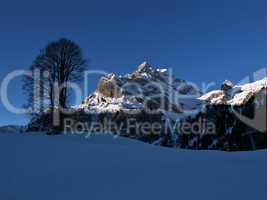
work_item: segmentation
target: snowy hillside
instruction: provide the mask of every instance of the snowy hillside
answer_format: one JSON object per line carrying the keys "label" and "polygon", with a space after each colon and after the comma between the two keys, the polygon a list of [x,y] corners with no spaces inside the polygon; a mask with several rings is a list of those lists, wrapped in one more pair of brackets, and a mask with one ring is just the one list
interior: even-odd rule
{"label": "snowy hillside", "polygon": [[212,151],[180,151],[158,147],[127,139],[119,138],[115,139],[110,136],[94,136],[88,139],[78,136],[58,136],[11,134],[0,134],[0,156],[1,160],[0,171],[0,199],[7,200],[48,200],[71,200],[75,199],[106,200],[123,200],[150,199],[154,200],[171,199],[194,200],[198,199],[217,200],[238,200],[264,199],[267,194],[267,175],[266,171],[267,165],[267,151],[229,153]]}

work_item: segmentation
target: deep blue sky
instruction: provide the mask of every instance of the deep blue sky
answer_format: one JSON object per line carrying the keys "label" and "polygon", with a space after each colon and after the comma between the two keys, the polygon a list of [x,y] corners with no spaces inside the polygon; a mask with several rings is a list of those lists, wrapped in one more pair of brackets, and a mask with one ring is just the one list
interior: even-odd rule
{"label": "deep blue sky", "polygon": [[[0,79],[1,83],[7,73],[17,69],[26,69],[38,53],[48,42],[62,37],[66,37],[74,40],[81,45],[85,55],[90,61],[90,68],[103,70],[122,74],[130,72],[143,61],[147,60],[154,65],[173,68],[177,77],[198,83],[214,81],[219,83],[226,79],[237,81],[259,69],[267,65],[267,16],[266,11],[267,5],[266,1],[253,0],[249,1],[243,0],[178,0],[174,1],[140,0],[129,1],[123,0],[118,1],[114,0],[62,1],[49,0],[41,1],[16,1],[10,0],[1,2],[0,11]],[[25,116],[11,114],[0,104],[0,124],[20,124],[25,122]],[[21,85],[18,79],[10,88],[10,95],[13,103],[20,106],[25,102],[21,90]],[[90,89],[95,88],[95,81],[91,81]]]}

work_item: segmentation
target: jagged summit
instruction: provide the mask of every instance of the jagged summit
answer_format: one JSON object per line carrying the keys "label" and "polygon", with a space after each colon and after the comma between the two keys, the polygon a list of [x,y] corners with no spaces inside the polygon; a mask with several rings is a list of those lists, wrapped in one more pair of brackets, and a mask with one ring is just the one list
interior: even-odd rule
{"label": "jagged summit", "polygon": [[137,72],[151,72],[153,69],[151,65],[147,62],[146,61],[144,62],[138,66]]}
{"label": "jagged summit", "polygon": [[138,66],[136,71],[133,73],[140,73],[138,74],[147,73],[151,74],[156,73],[167,73],[168,71],[168,69],[164,68],[154,68],[152,65],[145,61],[146,62],[144,62]]}
{"label": "jagged summit", "polygon": [[147,62],[140,64],[132,74],[127,74],[123,76],[118,76],[114,74],[109,74],[101,78],[98,84],[95,92],[85,99],[82,105],[78,106],[80,108],[95,112],[115,112],[123,110],[124,111],[131,111],[150,108],[148,109],[165,111],[170,110],[174,113],[183,113],[186,108],[191,110],[196,108],[200,101],[195,98],[190,98],[182,99],[176,98],[182,95],[197,95],[199,91],[183,80],[178,79],[172,76],[167,69],[155,68]]}
{"label": "jagged summit", "polygon": [[225,80],[221,86],[221,90],[222,90],[226,91],[233,88],[234,86],[234,85],[231,81],[227,80]]}

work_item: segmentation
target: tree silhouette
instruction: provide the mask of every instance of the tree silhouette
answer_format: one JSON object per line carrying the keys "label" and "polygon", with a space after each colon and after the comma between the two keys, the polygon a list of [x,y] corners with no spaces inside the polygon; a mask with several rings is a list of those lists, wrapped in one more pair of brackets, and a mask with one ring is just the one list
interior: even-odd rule
{"label": "tree silhouette", "polygon": [[84,58],[80,47],[73,41],[64,38],[57,41],[49,43],[40,53],[29,68],[31,76],[25,76],[24,81],[23,88],[27,97],[27,107],[30,108],[30,113],[33,115],[41,115],[48,112],[51,114],[51,118],[54,118],[53,115],[56,111],[59,113],[58,121],[53,127],[53,131],[62,131],[63,125],[63,120],[64,116],[63,111],[67,106],[69,90],[68,85],[70,83],[76,83],[80,81],[83,73],[85,71],[87,62]]}

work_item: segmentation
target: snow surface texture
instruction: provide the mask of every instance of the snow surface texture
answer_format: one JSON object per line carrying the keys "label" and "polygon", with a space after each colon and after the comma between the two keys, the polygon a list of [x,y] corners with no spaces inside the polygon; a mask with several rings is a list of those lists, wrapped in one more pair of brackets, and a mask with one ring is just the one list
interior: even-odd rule
{"label": "snow surface texture", "polygon": [[126,200],[149,199],[156,200],[169,199],[194,200],[198,199],[215,200],[239,200],[264,199],[267,195],[267,158],[267,151],[231,153],[211,151],[194,151],[176,150],[161,148],[135,141],[119,138],[115,139],[109,135],[93,136],[87,140],[80,136],[57,136],[10,134],[0,134],[0,156],[1,160],[0,171],[0,200],[74,200],[88,199],[93,200]]}
{"label": "snow surface texture", "polygon": [[200,100],[205,101],[211,104],[218,105],[223,105],[240,106],[246,104],[251,98],[252,97],[258,94],[262,90],[267,88],[267,76],[263,79],[255,82],[242,85],[236,85],[234,86],[230,81],[226,81],[224,82],[221,90],[215,90],[208,93],[199,98]]}

